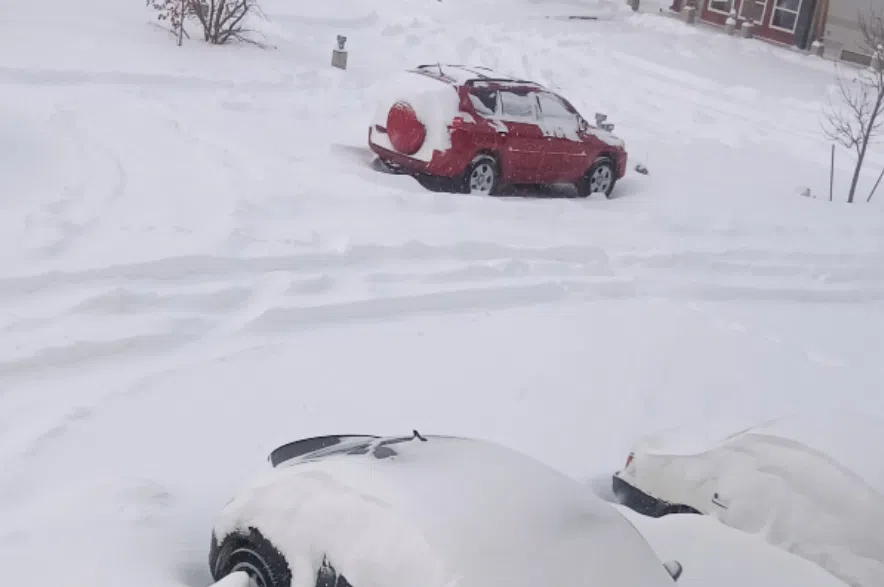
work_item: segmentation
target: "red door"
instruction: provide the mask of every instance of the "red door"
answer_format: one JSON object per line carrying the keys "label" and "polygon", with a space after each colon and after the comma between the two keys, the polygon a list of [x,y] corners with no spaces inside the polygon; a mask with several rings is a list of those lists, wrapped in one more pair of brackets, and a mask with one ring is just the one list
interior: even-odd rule
{"label": "red door", "polygon": [[540,124],[547,137],[547,141],[542,168],[545,182],[574,182],[583,175],[588,168],[589,153],[580,133],[580,120],[578,114],[562,100],[553,94],[541,92],[538,96],[538,105],[541,120]]}
{"label": "red door", "polygon": [[504,137],[502,150],[502,173],[505,181],[516,183],[533,183],[541,181],[543,157],[547,142],[538,120],[535,97],[532,92],[521,90],[511,90],[507,89],[500,92],[500,114],[497,122],[500,134]]}

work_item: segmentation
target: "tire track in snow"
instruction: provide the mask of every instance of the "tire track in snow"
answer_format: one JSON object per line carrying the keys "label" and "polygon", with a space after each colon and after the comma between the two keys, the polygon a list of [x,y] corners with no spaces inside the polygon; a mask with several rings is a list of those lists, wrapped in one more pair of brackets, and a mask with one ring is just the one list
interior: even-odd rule
{"label": "tire track in snow", "polygon": [[[101,220],[102,212],[107,209],[110,203],[125,197],[127,182],[127,174],[121,161],[112,150],[95,138],[90,131],[78,124],[75,111],[57,110],[51,118],[63,126],[65,140],[69,145],[69,151],[79,153],[75,156],[81,163],[80,175],[82,179],[76,186],[66,185],[64,199],[55,203],[50,211],[52,215],[58,218],[59,232],[52,241],[38,246],[35,251],[37,258],[51,257],[63,252],[69,252],[79,238],[89,233]],[[110,186],[97,188],[93,182],[90,186],[84,182],[91,181],[94,176],[111,177]],[[84,208],[85,202],[88,216],[78,221],[72,220],[79,215],[76,210]],[[91,160],[100,159],[102,163],[96,164]],[[113,170],[105,174],[109,166]]]}
{"label": "tire track in snow", "polygon": [[0,66],[0,85],[57,86],[128,86],[136,88],[151,87],[164,87],[172,89],[203,89],[207,90],[228,89],[260,89],[264,91],[288,91],[292,90],[291,77],[287,76],[275,81],[258,80],[238,81],[227,79],[218,79],[202,78],[190,75],[178,75],[159,73],[138,73],[122,71],[92,71],[52,69],[24,69]]}
{"label": "tire track in snow", "polygon": [[0,324],[0,376],[25,377],[74,366],[80,367],[171,351],[208,338],[265,334],[282,336],[294,331],[355,321],[381,321],[417,314],[482,311],[568,300],[661,299],[692,301],[771,301],[881,304],[884,300],[884,255],[838,255],[760,251],[679,252],[606,252],[593,246],[531,249],[493,245],[434,246],[414,242],[401,246],[362,246],[344,254],[323,252],[275,257],[249,258],[194,256],[66,272],[0,279],[0,301],[12,302]]}

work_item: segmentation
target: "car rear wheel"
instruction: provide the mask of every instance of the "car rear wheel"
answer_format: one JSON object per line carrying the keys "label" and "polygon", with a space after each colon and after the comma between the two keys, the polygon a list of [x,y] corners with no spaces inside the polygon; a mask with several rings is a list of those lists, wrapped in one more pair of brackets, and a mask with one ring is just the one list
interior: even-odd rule
{"label": "car rear wheel", "polygon": [[464,178],[463,189],[465,193],[483,195],[493,195],[498,193],[500,180],[499,167],[496,160],[492,157],[488,155],[480,155],[474,159],[467,168]]}
{"label": "car rear wheel", "polygon": [[612,192],[616,181],[616,172],[613,160],[606,155],[597,159],[584,175],[578,183],[576,187],[580,197],[587,197],[595,193],[603,193],[606,198],[610,198]]}

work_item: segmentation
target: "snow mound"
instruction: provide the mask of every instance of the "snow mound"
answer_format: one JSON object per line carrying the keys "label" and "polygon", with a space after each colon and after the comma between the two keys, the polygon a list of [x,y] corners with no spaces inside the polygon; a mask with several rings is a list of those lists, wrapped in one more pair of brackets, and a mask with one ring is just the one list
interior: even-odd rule
{"label": "snow mound", "polygon": [[340,565],[353,585],[369,587],[406,587],[417,584],[431,587],[501,585],[528,587],[547,580],[560,585],[576,574],[593,584],[665,585],[669,576],[638,533],[617,511],[570,478],[526,456],[494,444],[465,439],[433,436],[425,442],[410,440],[384,445],[376,443],[357,453],[335,455],[274,470],[251,485],[226,506],[214,528],[219,539],[239,529],[256,526],[273,545],[295,560],[296,585],[309,587],[326,555],[333,566]]}

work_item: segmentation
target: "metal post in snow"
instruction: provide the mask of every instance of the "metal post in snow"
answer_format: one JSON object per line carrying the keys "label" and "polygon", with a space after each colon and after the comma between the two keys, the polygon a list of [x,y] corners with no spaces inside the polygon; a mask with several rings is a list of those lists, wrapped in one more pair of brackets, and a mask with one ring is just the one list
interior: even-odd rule
{"label": "metal post in snow", "polygon": [[881,181],[884,176],[884,169],[882,169],[882,171],[872,189],[867,199],[867,204],[872,198],[872,197]]}
{"label": "metal post in snow", "polygon": [[337,35],[337,48],[333,50],[331,66],[341,69],[346,69],[347,67],[348,54],[344,47],[347,39],[347,36]]}
{"label": "metal post in snow", "polygon": [[832,202],[833,200],[833,192],[834,170],[834,166],[835,146],[833,143],[831,147],[830,164],[830,196],[829,201]]}

